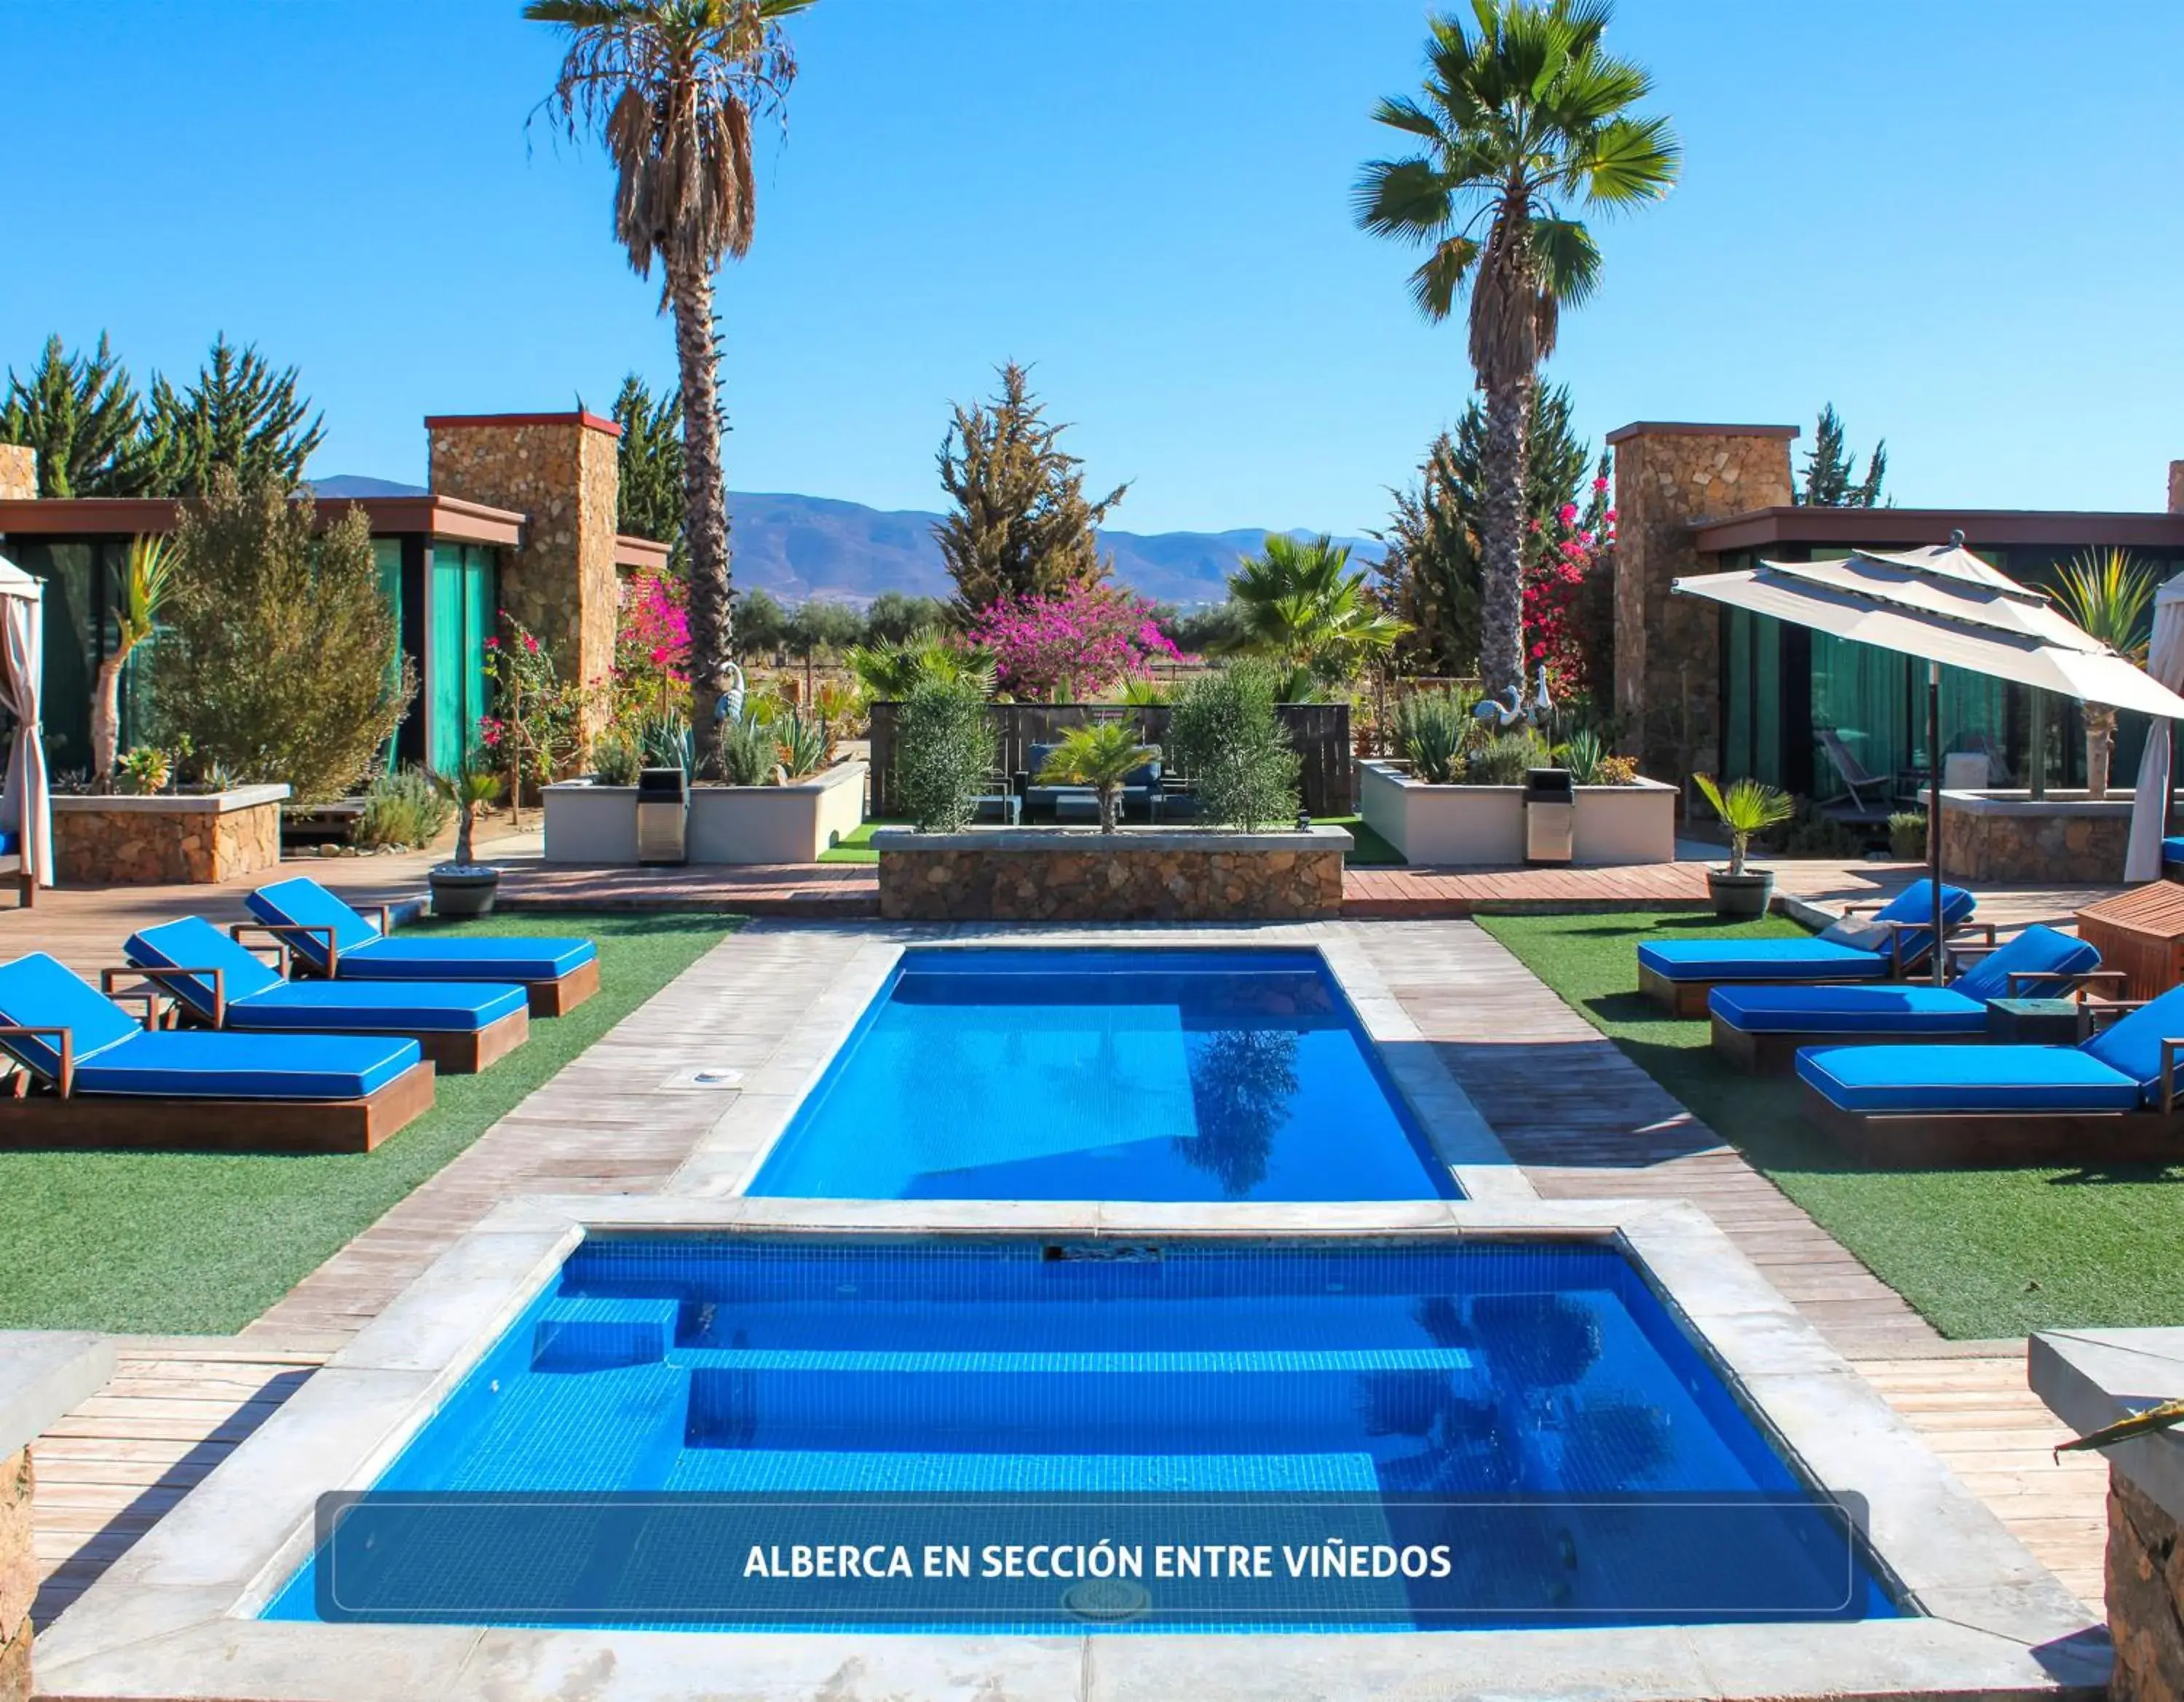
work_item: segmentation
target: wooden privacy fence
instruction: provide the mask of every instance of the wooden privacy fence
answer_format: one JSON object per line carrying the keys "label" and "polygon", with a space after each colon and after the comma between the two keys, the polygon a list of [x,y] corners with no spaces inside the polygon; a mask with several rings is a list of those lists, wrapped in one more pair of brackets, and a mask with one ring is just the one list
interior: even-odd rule
{"label": "wooden privacy fence", "polygon": [[[1280,704],[1276,713],[1301,760],[1300,784],[1303,805],[1314,816],[1347,815],[1354,809],[1354,773],[1348,704]],[[1164,746],[1171,711],[1167,704],[1125,705],[1016,704],[989,704],[998,741],[1000,769],[1009,776],[1028,770],[1031,745],[1056,743],[1066,730],[1097,720],[1134,718],[1144,743]],[[879,819],[901,814],[894,793],[894,765],[895,703],[883,701],[870,704],[872,815]]]}

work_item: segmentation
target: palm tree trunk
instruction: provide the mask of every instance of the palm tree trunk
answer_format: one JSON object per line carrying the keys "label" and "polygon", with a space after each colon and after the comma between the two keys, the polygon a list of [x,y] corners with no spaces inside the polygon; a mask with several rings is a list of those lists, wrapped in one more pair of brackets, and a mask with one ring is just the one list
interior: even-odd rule
{"label": "palm tree trunk", "polygon": [[718,406],[718,361],[714,334],[712,277],[705,267],[684,265],[668,262],[668,293],[673,314],[682,409],[685,531],[689,566],[688,626],[694,771],[710,777],[720,774],[719,701],[728,687],[733,636],[729,524],[726,506]]}
{"label": "palm tree trunk", "polygon": [[2114,737],[2117,720],[2115,710],[2088,704],[2083,713],[2086,744],[2088,797],[2097,801],[2104,797],[2109,785]]}
{"label": "palm tree trunk", "polygon": [[1500,698],[1513,688],[1521,695],[1524,678],[1522,594],[1522,568],[1526,518],[1524,498],[1528,427],[1534,379],[1529,375],[1487,390],[1485,439],[1483,455],[1482,575],[1480,669],[1485,694]]}

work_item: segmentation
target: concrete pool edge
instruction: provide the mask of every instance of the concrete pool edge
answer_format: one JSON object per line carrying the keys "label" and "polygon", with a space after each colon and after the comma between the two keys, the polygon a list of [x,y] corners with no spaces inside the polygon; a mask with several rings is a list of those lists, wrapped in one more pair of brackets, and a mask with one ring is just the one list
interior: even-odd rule
{"label": "concrete pool edge", "polygon": [[754,1076],[668,1182],[668,1193],[706,1197],[741,1195],[757,1176],[809,1093],[825,1074],[906,949],[924,947],[1114,948],[1151,950],[1304,948],[1316,951],[1366,1032],[1378,1061],[1441,1164],[1466,1198],[1492,1202],[1535,1199],[1535,1190],[1343,922],[1185,926],[954,924],[949,925],[868,924],[839,930],[869,937],[790,1028],[766,1066]]}
{"label": "concrete pool edge", "polygon": [[[41,1638],[41,1693],[57,1698],[278,1698],[283,1702],[373,1702],[427,1694],[458,1702],[572,1691],[605,1702],[713,1693],[727,1671],[738,1696],[789,1698],[824,1691],[928,1696],[1448,1696],[1484,1688],[1507,1699],[1891,1695],[2098,1695],[2108,1670],[2106,1643],[2080,1608],[1696,1208],[1678,1202],[1408,1202],[1392,1206],[876,1203],[631,1196],[526,1199],[502,1206],[448,1252],[116,1564]],[[306,1551],[312,1503],[320,1492],[367,1485],[586,1234],[680,1232],[896,1238],[1037,1235],[1403,1240],[1558,1237],[1619,1241],[1753,1400],[1769,1427],[1823,1484],[1869,1498],[1874,1550],[1929,1616],[1843,1625],[1720,1625],[1615,1630],[1067,1638],[532,1631],[437,1627],[336,1627],[251,1619]]]}

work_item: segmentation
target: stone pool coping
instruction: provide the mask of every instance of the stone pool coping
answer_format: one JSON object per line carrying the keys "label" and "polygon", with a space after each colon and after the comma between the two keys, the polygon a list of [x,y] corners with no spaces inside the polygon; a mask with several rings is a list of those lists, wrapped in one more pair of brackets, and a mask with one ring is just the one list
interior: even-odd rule
{"label": "stone pool coping", "polygon": [[[1678,1201],[1422,1202],[1294,1205],[894,1202],[588,1196],[508,1202],[455,1245],[99,1579],[40,1641],[40,1694],[57,1699],[279,1699],[279,1702],[504,1702],[511,1696],[582,1696],[588,1702],[662,1702],[690,1696],[1091,1699],[1493,1697],[1509,1702],[1827,1696],[2098,1697],[2107,1681],[2109,1649],[2077,1605],[1696,1208]],[[321,1625],[253,1619],[308,1553],[315,1496],[369,1485],[587,1235],[673,1233],[889,1239],[1038,1235],[1178,1239],[1441,1241],[1553,1238],[1610,1243],[1633,1256],[1815,1482],[1867,1497],[1874,1551],[1925,1616],[1863,1623],[1393,1633],[1039,1637],[591,1631]]]}
{"label": "stone pool coping", "polygon": [[744,1081],[736,1101],[701,1140],[669,1184],[669,1192],[712,1197],[742,1193],[754,1180],[807,1093],[826,1071],[906,949],[995,947],[1053,949],[1058,947],[1212,950],[1309,949],[1317,951],[1357,1015],[1407,1109],[1467,1199],[1529,1201],[1537,1193],[1349,930],[1346,923],[1290,922],[1220,925],[866,924],[860,929],[871,936],[784,1037],[769,1064]]}

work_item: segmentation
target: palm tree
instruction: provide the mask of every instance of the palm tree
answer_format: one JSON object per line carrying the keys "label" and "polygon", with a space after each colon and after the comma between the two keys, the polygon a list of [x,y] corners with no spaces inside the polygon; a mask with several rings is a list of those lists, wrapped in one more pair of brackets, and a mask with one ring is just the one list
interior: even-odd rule
{"label": "palm tree", "polygon": [[174,581],[176,557],[169,537],[145,535],[132,539],[120,577],[114,619],[116,642],[98,667],[92,705],[91,733],[94,789],[103,793],[112,789],[119,743],[120,690],[125,663],[133,649],[153,637],[159,609]]}
{"label": "palm tree", "polygon": [[[2144,666],[2150,641],[2150,613],[2156,588],[2154,575],[2123,548],[2088,549],[2070,563],[2062,573],[2058,598],[2070,618],[2089,635],[2136,665]],[[2109,786],[2118,712],[2112,707],[2088,703],[2084,707],[2088,793],[2096,799],[2104,796]]]}
{"label": "palm tree", "polygon": [[673,313],[682,399],[686,533],[690,577],[690,660],[695,759],[702,773],[718,771],[718,703],[731,684],[730,538],[723,477],[713,274],[722,260],[747,253],[755,228],[754,114],[779,108],[796,66],[779,20],[808,8],[813,0],[528,0],[525,16],[565,28],[570,42],[546,107],[571,136],[596,131],[615,164],[614,231],[639,276],[649,276],[655,258],[664,269],[663,306]]}
{"label": "palm tree", "polygon": [[1347,571],[1349,550],[1324,536],[1304,541],[1283,534],[1268,534],[1261,556],[1244,558],[1227,581],[1229,594],[1240,613],[1244,631],[1234,648],[1273,655],[1290,669],[1301,669],[1331,684],[1353,676],[1368,663],[1389,653],[1410,626],[1381,610],[1366,592],[1366,573]]}
{"label": "palm tree", "polygon": [[1586,225],[1565,214],[1573,204],[1618,209],[1660,197],[1674,183],[1680,150],[1665,120],[1625,115],[1651,89],[1646,71],[1601,47],[1612,7],[1602,0],[1473,0],[1475,32],[1452,14],[1432,18],[1422,95],[1384,99],[1373,117],[1422,144],[1409,158],[1368,162],[1355,189],[1356,216],[1367,231],[1430,247],[1411,281],[1415,302],[1431,321],[1447,319],[1462,287],[1469,285],[1469,357],[1485,402],[1481,674],[1490,697],[1523,688],[1522,573],[1527,425],[1540,363],[1554,351],[1560,306],[1580,304],[1598,284],[1602,257]]}
{"label": "palm tree", "polygon": [[1081,785],[1093,787],[1097,795],[1101,832],[1115,832],[1120,794],[1129,774],[1160,756],[1159,748],[1143,743],[1134,721],[1118,720],[1070,728],[1045,761],[1038,777],[1041,785]]}

